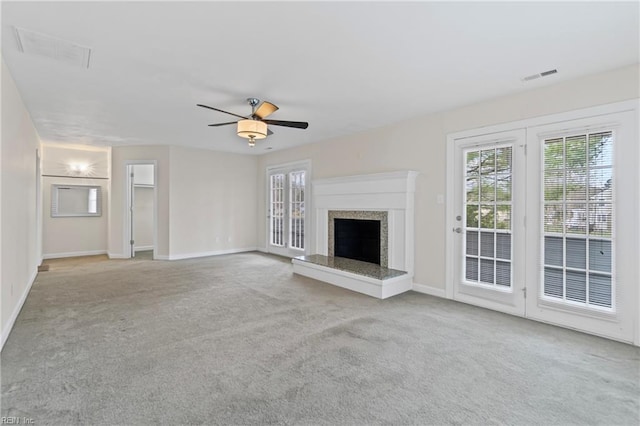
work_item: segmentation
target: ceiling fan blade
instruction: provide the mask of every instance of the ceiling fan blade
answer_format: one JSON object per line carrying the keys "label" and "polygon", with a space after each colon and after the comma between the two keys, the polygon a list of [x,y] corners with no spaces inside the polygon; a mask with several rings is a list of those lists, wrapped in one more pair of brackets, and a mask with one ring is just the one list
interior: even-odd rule
{"label": "ceiling fan blade", "polygon": [[256,110],[253,115],[261,119],[263,119],[270,115],[279,109],[276,105],[271,103],[267,101],[263,101],[260,105]]}
{"label": "ceiling fan blade", "polygon": [[275,120],[270,120],[266,119],[268,120],[261,120],[270,125],[274,125],[288,127],[303,129],[307,129],[308,127],[308,122],[289,121]]}
{"label": "ceiling fan blade", "polygon": [[209,109],[220,112],[235,116],[240,118],[247,119],[249,118],[244,116],[243,116],[233,113],[219,109],[205,105],[201,104],[197,104],[197,106]]}
{"label": "ceiling fan blade", "polygon": [[233,121],[231,122],[226,122],[222,123],[210,124],[207,126],[214,127],[222,126],[226,125],[235,124],[237,123],[237,121]]}

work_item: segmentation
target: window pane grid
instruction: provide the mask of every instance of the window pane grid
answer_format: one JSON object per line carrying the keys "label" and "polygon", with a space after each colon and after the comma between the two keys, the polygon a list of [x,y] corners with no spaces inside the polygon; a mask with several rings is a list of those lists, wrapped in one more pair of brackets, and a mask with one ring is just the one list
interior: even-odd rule
{"label": "window pane grid", "polygon": [[544,144],[543,203],[543,233],[544,243],[543,270],[544,296],[583,306],[613,309],[612,250],[612,230],[613,204],[612,199],[613,167],[612,163],[613,143],[613,133],[609,131],[595,134],[585,134],[562,138],[547,139]]}
{"label": "window pane grid", "polygon": [[289,211],[290,235],[291,247],[297,249],[304,250],[304,199],[305,177],[305,171],[298,171],[289,173],[290,189],[289,187],[290,195]]}
{"label": "window pane grid", "polygon": [[467,150],[464,156],[466,175],[463,225],[465,230],[463,239],[465,258],[463,275],[468,283],[500,289],[511,289],[512,275],[511,261],[512,257],[511,241],[512,201],[511,189],[512,173],[512,146],[502,146],[486,149]]}
{"label": "window pane grid", "polygon": [[284,231],[283,227],[284,223],[284,182],[285,174],[275,174],[270,176],[271,198],[271,222],[270,220],[271,229],[270,233],[271,239],[270,244],[277,246],[284,246]]}

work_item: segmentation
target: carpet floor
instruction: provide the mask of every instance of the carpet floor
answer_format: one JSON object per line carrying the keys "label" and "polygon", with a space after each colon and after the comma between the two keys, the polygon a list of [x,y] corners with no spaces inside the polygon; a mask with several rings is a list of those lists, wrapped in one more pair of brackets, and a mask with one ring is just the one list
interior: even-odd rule
{"label": "carpet floor", "polygon": [[35,424],[215,424],[236,425],[269,424],[369,425],[374,424],[491,424],[538,425],[565,424],[636,425],[640,423],[640,348],[411,291],[383,301],[293,274],[290,260],[254,252],[179,261],[153,261],[144,255],[132,260],[109,260],[102,256],[49,261],[50,271],[40,273],[1,355],[1,416],[32,419]]}

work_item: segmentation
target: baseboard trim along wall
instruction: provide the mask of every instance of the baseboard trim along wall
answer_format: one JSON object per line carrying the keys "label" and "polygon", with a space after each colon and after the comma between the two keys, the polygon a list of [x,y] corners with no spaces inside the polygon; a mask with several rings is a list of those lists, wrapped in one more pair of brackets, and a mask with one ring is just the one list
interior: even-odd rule
{"label": "baseboard trim along wall", "polygon": [[153,244],[148,246],[137,246],[133,249],[137,252],[138,251],[144,251],[153,250],[154,248]]}
{"label": "baseboard trim along wall", "polygon": [[25,290],[21,296],[8,322],[2,331],[0,347],[0,351],[1,351],[11,332],[14,325],[30,291],[35,280],[37,276],[37,270],[33,272],[33,273]]}
{"label": "baseboard trim along wall", "polygon": [[48,259],[65,258],[69,257],[90,256],[97,255],[108,254],[106,250],[95,250],[93,251],[82,251],[76,252],[56,253],[44,254],[42,259]]}
{"label": "baseboard trim along wall", "polygon": [[109,259],[124,259],[128,258],[123,254],[119,254],[108,252],[107,253],[107,257],[108,255]]}
{"label": "baseboard trim along wall", "polygon": [[196,258],[203,257],[214,256],[237,253],[255,251],[258,249],[255,247],[250,247],[246,248],[229,249],[212,251],[204,252],[199,252],[182,254],[168,255],[156,255],[155,258],[157,260],[180,260]]}
{"label": "baseboard trim along wall", "polygon": [[446,298],[446,290],[429,286],[423,284],[413,283],[412,290],[417,292],[426,294],[442,298]]}

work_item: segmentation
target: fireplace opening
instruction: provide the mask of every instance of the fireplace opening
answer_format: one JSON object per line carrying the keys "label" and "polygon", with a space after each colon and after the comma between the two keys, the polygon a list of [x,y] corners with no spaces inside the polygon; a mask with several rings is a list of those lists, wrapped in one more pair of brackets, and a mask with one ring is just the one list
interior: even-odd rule
{"label": "fireplace opening", "polygon": [[380,238],[381,220],[344,219],[334,218],[334,256],[348,258],[372,263],[381,265],[380,252]]}

